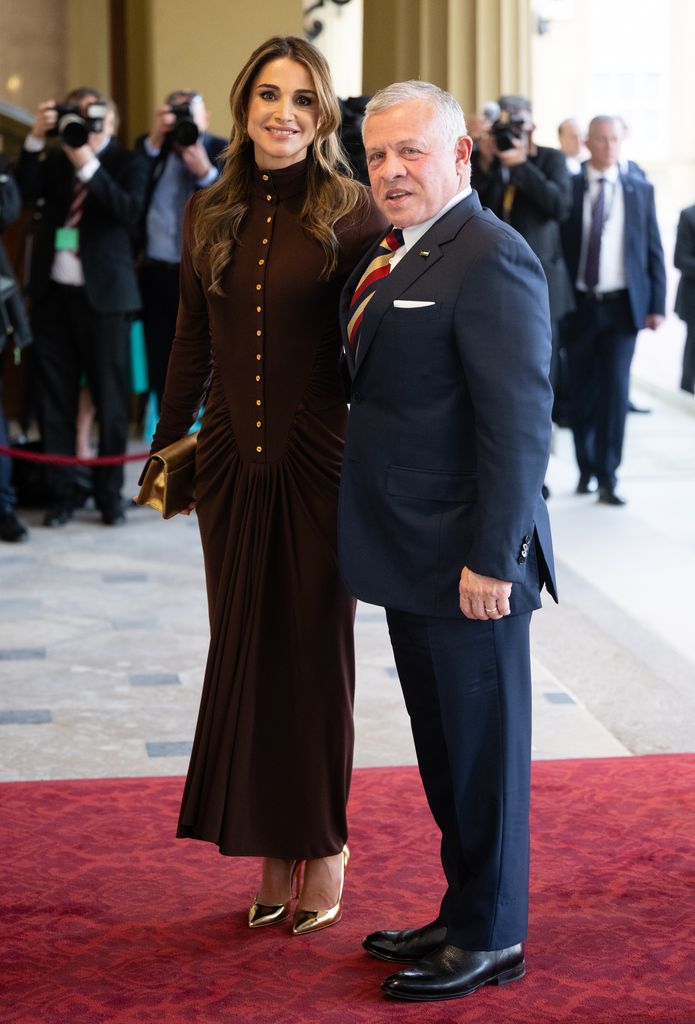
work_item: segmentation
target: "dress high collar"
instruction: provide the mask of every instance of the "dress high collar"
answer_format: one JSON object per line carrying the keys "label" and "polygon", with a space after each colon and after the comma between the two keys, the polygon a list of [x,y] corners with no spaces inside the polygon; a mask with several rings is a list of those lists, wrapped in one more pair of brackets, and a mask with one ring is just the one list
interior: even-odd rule
{"label": "dress high collar", "polygon": [[299,194],[306,190],[308,160],[306,159],[287,167],[273,170],[254,167],[252,190],[255,195],[264,195],[271,191],[280,201]]}

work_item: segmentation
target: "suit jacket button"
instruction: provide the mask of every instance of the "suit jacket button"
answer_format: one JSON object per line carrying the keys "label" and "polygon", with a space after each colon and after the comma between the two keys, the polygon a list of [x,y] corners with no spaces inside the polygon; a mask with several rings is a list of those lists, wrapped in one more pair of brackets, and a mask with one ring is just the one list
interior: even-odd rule
{"label": "suit jacket button", "polygon": [[352,402],[356,404],[358,404],[362,401],[362,397],[360,392],[355,391],[352,395]]}
{"label": "suit jacket button", "polygon": [[531,535],[527,535],[524,537],[524,541],[527,545],[531,542],[532,538]]}
{"label": "suit jacket button", "polygon": [[520,555],[517,561],[519,565],[523,565],[526,559],[524,555]]}

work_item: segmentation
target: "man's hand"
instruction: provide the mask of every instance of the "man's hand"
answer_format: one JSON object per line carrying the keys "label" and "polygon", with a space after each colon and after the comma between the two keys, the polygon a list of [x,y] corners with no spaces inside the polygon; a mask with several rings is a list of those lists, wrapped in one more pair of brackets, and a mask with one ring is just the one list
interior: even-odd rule
{"label": "man's hand", "polygon": [[510,614],[509,598],[512,590],[512,583],[480,575],[465,567],[462,571],[459,584],[460,606],[462,612],[467,618],[477,620],[499,619]]}
{"label": "man's hand", "polygon": [[501,151],[496,148],[496,155],[499,162],[502,166],[511,167],[519,166],[526,162],[529,155],[529,136],[525,131],[520,138],[511,138],[512,148]]}
{"label": "man's hand", "polygon": [[75,168],[78,169],[84,166],[94,158],[95,154],[91,147],[86,144],[77,148],[73,148],[66,145],[62,146],[64,152]]}
{"label": "man's hand", "polygon": [[156,109],[154,115],[151,130],[147,140],[153,150],[161,150],[163,144],[166,136],[170,132],[174,126],[176,118],[172,111],[170,106],[166,105]]}
{"label": "man's hand", "polygon": [[645,328],[652,330],[657,330],[664,320],[664,316],[657,314],[647,314],[645,321]]}
{"label": "man's hand", "polygon": [[204,147],[201,143],[197,143],[188,147],[175,146],[184,164],[194,177],[197,180],[204,178],[208,173],[212,166],[207,153]]}
{"label": "man's hand", "polygon": [[35,122],[30,133],[34,138],[42,140],[45,139],[47,133],[56,127],[58,117],[55,108],[55,100],[47,100],[38,105]]}

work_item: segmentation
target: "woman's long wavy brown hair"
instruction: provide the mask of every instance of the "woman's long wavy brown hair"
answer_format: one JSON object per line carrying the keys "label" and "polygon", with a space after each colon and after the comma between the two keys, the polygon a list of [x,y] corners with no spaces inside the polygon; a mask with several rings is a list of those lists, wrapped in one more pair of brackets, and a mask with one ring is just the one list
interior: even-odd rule
{"label": "woman's long wavy brown hair", "polygon": [[326,255],[321,277],[328,278],[337,267],[338,244],[334,228],[337,221],[366,202],[366,188],[351,178],[351,172],[337,135],[340,119],[340,111],[326,60],[317,48],[298,36],[271,37],[254,51],[234,82],[230,95],[232,126],[230,141],[224,153],[224,164],[218,180],[200,194],[196,204],[193,256],[197,263],[205,252],[211,268],[211,292],[222,295],[221,276],[238,242],[241,225],[249,209],[251,184],[254,167],[254,145],[247,132],[249,96],[253,82],[264,65],[272,60],[287,57],[306,67],[313,81],[318,101],[318,120],[315,138],[308,152],[308,189],[300,220],[306,231],[318,240]]}

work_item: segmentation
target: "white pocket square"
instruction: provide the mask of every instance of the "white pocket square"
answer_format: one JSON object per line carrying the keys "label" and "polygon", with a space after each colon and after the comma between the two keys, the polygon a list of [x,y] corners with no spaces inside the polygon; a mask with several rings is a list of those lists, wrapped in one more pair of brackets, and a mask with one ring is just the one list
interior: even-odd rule
{"label": "white pocket square", "polygon": [[427,307],[435,305],[434,301],[404,300],[394,300],[393,304],[395,308],[411,309]]}

